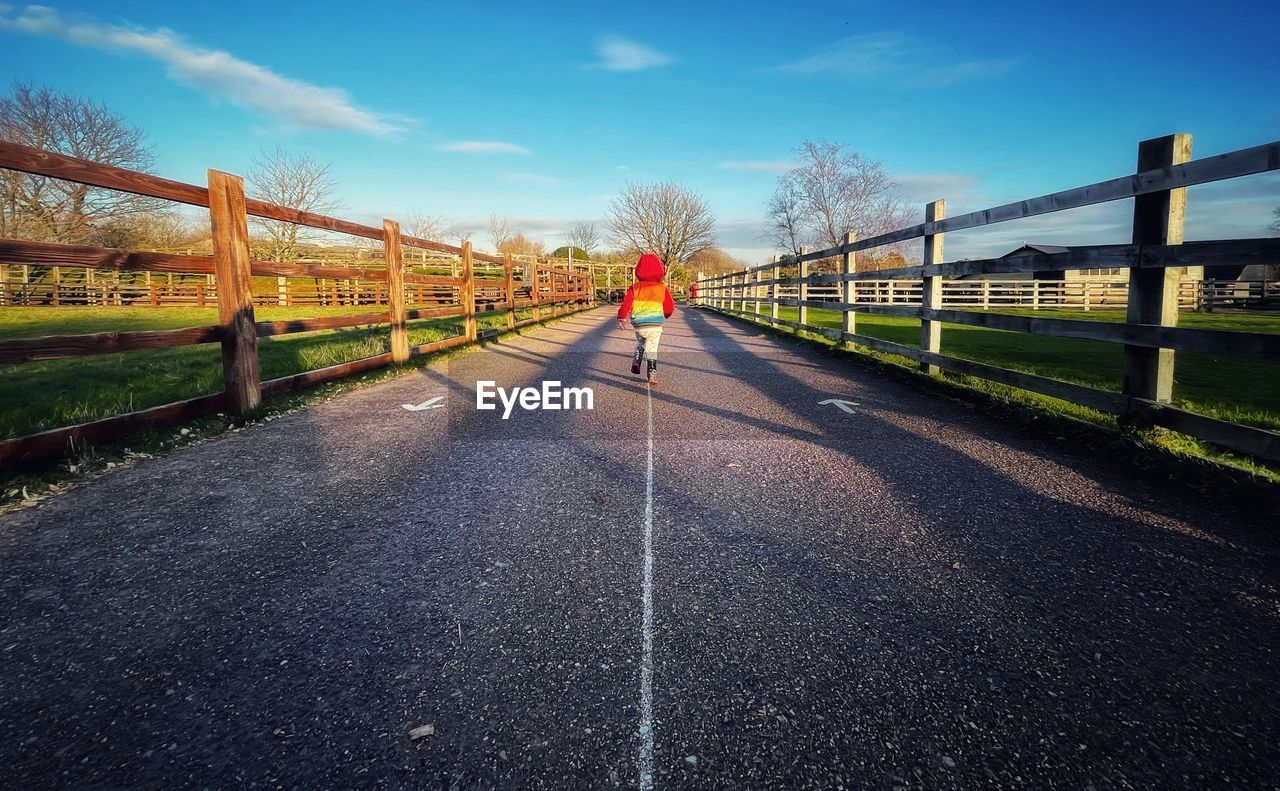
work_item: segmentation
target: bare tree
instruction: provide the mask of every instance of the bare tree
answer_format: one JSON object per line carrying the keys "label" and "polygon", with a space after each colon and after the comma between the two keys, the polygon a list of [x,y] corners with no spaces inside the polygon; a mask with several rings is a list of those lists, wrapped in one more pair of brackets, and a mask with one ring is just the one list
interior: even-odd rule
{"label": "bare tree", "polygon": [[791,254],[799,254],[806,239],[803,196],[794,178],[788,173],[780,177],[773,194],[769,200],[766,208],[767,222],[765,237],[777,247]]}
{"label": "bare tree", "polygon": [[696,273],[700,272],[705,275],[717,275],[739,271],[747,266],[744,262],[734,258],[720,248],[713,247],[698,252],[689,259],[687,267],[691,272]]}
{"label": "bare tree", "polygon": [[[781,176],[767,208],[770,239],[787,252],[795,254],[804,243],[821,249],[841,245],[850,231],[865,239],[909,224],[912,214],[896,192],[896,186],[879,162],[847,149],[843,144],[820,140],[804,142],[795,152],[801,164]],[[887,252],[902,252],[891,247]]]}
{"label": "bare tree", "polygon": [[628,182],[611,204],[608,213],[610,231],[614,242],[630,252],[656,252],[668,267],[684,263],[694,254],[715,245],[714,227],[715,217],[705,199],[695,192],[677,183],[641,184]]}
{"label": "bare tree", "polygon": [[507,236],[498,246],[497,251],[498,255],[529,256],[542,256],[545,252],[544,242],[529,239],[521,230]]}
{"label": "bare tree", "polygon": [[507,217],[496,214],[490,214],[488,220],[488,227],[493,250],[496,252],[501,250],[503,243],[507,241],[512,235],[511,223]]}
{"label": "bare tree", "polygon": [[100,246],[171,252],[180,251],[191,247],[201,239],[203,235],[187,216],[175,211],[157,211],[114,218],[97,226],[91,238],[92,243]]}
{"label": "bare tree", "polygon": [[586,222],[578,222],[573,225],[565,237],[569,247],[581,250],[590,258],[594,250],[598,248],[601,240],[597,229],[594,223]]}
{"label": "bare tree", "polygon": [[[298,210],[329,215],[340,208],[340,204],[333,196],[335,186],[329,173],[329,166],[320,164],[306,154],[293,156],[278,147],[272,151],[263,151],[253,162],[246,180],[247,190],[252,197],[271,203]],[[297,257],[299,244],[309,238],[307,227],[292,223],[250,216],[250,221],[266,233],[264,254],[269,261],[290,261]]]}
{"label": "bare tree", "polygon": [[[0,139],[130,170],[147,171],[155,161],[141,128],[129,126],[102,103],[23,83],[15,83],[9,96],[0,100]],[[71,243],[90,240],[96,227],[136,214],[159,210],[164,203],[152,198],[0,169],[0,237]]]}
{"label": "bare tree", "polygon": [[423,214],[415,209],[407,215],[404,227],[410,236],[431,241],[440,241],[452,235],[452,225],[446,218],[435,215]]}

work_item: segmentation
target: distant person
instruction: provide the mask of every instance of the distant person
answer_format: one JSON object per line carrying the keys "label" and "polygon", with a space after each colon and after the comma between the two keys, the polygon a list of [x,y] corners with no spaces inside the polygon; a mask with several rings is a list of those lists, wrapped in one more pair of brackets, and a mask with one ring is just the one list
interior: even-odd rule
{"label": "distant person", "polygon": [[627,290],[618,314],[619,328],[626,329],[628,316],[634,329],[637,343],[631,366],[631,373],[639,375],[642,362],[647,358],[647,381],[652,386],[659,384],[656,376],[658,347],[665,320],[674,313],[674,302],[671,292],[661,281],[666,271],[659,257],[652,253],[644,253],[635,267],[636,282]]}
{"label": "distant person", "polygon": [[689,302],[691,306],[696,306],[697,302],[699,287],[698,283],[695,281],[689,286]]}

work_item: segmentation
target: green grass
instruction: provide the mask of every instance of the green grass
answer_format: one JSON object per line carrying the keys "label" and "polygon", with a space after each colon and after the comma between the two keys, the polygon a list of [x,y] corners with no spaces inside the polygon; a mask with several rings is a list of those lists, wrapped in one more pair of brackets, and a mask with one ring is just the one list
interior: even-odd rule
{"label": "green grass", "polygon": [[[944,324],[942,347],[943,354],[1117,392],[1121,385],[1122,345],[1098,341],[1039,336],[963,325]],[[1267,429],[1280,429],[1280,364],[1250,358],[1179,352],[1176,359],[1174,401],[1178,406],[1207,415]],[[1280,316],[1256,314],[1183,313],[1179,326],[1209,329],[1280,333]],[[919,320],[905,317],[858,314],[857,333],[915,347],[919,345]],[[1116,322],[1125,320],[1123,311],[1009,311],[1020,315]],[[839,328],[842,321],[840,312],[810,308],[808,322],[816,327]],[[796,308],[779,308],[779,318],[797,321]]]}
{"label": "green grass", "polygon": [[[1179,469],[1209,462],[1208,479],[1237,485],[1240,479],[1217,472],[1232,469],[1267,487],[1280,483],[1280,468],[1172,431],[1122,426],[1116,417],[1072,403],[969,376],[944,371],[943,379],[963,386],[1016,419],[1053,422],[1065,418],[1092,424],[1113,433],[1120,429],[1130,449],[1138,448],[1132,462],[1143,467],[1157,457],[1172,457]],[[1120,390],[1123,346],[1104,342],[1039,336],[962,325],[944,324],[942,351],[947,355],[1114,391]],[[1176,359],[1174,404],[1191,411],[1265,429],[1280,430],[1280,365],[1251,358],[1179,352]],[[1182,313],[1180,326],[1222,330],[1280,333],[1280,315],[1221,313]],[[857,333],[918,348],[920,320],[906,317],[858,314]],[[1124,311],[1039,311],[1013,310],[999,312],[1043,317],[1114,322],[1125,321]],[[840,312],[810,308],[808,323],[819,328],[840,329],[842,318]],[[915,363],[907,358],[860,348],[859,353],[915,371]],[[779,318],[796,322],[798,309],[779,307]],[[801,332],[802,337],[829,347],[834,343],[823,336]],[[1052,430],[1071,434],[1069,426]]]}
{"label": "green grass", "polygon": [[[220,352],[216,343],[170,349],[151,350],[0,366],[0,438],[9,438],[129,412],[218,391],[222,388]],[[217,323],[215,308],[166,308],[10,307],[0,309],[0,339],[115,331],[160,330]],[[259,339],[261,378],[267,380],[390,351],[387,327],[379,324]],[[377,308],[262,307],[255,311],[259,321],[377,312]],[[435,319],[409,322],[411,346],[462,334],[462,319]],[[504,312],[482,312],[477,320],[481,329],[506,326]]]}

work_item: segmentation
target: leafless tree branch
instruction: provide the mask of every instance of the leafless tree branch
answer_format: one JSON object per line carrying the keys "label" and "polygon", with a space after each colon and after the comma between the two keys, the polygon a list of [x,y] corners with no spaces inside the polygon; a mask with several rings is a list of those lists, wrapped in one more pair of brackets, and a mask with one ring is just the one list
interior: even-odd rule
{"label": "leafless tree branch", "polygon": [[610,232],[614,243],[632,253],[655,251],[669,268],[683,264],[697,252],[715,246],[715,217],[706,201],[697,193],[677,183],[641,184],[629,182],[611,204],[608,214]]}
{"label": "leafless tree branch", "polygon": [[[332,214],[340,208],[340,204],[333,196],[335,185],[329,173],[329,166],[320,164],[306,154],[293,156],[278,147],[271,151],[262,151],[254,161],[246,179],[247,192],[253,197],[267,202],[294,209],[323,214]],[[298,244],[309,239],[308,230],[303,226],[282,221],[251,217],[250,221],[266,233],[264,254],[270,261],[289,261],[298,257]]]}
{"label": "leafless tree branch", "polygon": [[[155,160],[141,129],[129,126],[102,103],[23,83],[15,83],[9,96],[0,100],[0,139],[96,162],[144,172],[151,168]],[[162,200],[0,169],[0,237],[72,243],[92,240],[97,228],[126,217],[162,210]]]}

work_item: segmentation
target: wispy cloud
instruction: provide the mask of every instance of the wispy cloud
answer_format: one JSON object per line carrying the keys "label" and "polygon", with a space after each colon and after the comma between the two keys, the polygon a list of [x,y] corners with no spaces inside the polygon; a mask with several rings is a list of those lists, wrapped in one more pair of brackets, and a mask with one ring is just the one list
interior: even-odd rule
{"label": "wispy cloud", "polygon": [[614,35],[607,35],[597,40],[595,49],[598,60],[588,65],[592,68],[625,72],[641,71],[668,65],[674,61],[674,57],[643,44]]}
{"label": "wispy cloud", "polygon": [[751,172],[784,173],[798,166],[794,161],[779,161],[736,161],[724,162],[717,165],[720,169],[744,171]]}
{"label": "wispy cloud", "polygon": [[773,67],[770,71],[795,76],[829,75],[859,81],[874,81],[912,87],[940,87],[997,76],[1008,72],[1020,62],[1017,58],[978,58],[958,52],[944,45],[901,32],[887,31],[849,37],[820,47],[816,52],[799,60]]}
{"label": "wispy cloud", "polygon": [[528,148],[514,143],[498,141],[477,141],[465,140],[444,143],[439,146],[441,150],[460,153],[488,155],[499,154],[515,154],[526,155],[532,153]]}
{"label": "wispy cloud", "polygon": [[889,176],[897,186],[897,191],[902,198],[909,201],[923,203],[939,199],[954,199],[964,196],[971,201],[982,199],[978,196],[974,196],[970,193],[980,180],[975,175],[960,173],[924,173],[922,174],[901,174]]}
{"label": "wispy cloud", "polygon": [[191,43],[172,31],[135,29],[103,25],[84,18],[72,19],[51,8],[31,5],[19,10],[0,3],[0,31],[53,38],[78,46],[147,57],[164,65],[170,77],[181,83],[290,124],[307,128],[345,130],[385,136],[401,129],[399,120],[356,106],[344,90],[324,87],[280,75],[266,68],[240,59],[224,51],[208,49]]}
{"label": "wispy cloud", "polygon": [[768,225],[766,221],[758,219],[739,219],[737,220],[722,220],[716,223],[716,236],[721,247],[727,249],[762,249],[767,246],[764,241],[767,236]]}
{"label": "wispy cloud", "polygon": [[512,183],[535,184],[551,184],[556,183],[560,180],[555,177],[546,175],[529,173],[508,173],[503,176],[504,180]]}

